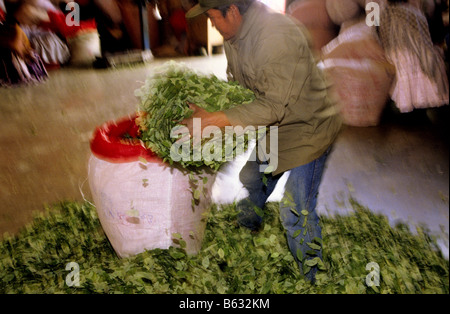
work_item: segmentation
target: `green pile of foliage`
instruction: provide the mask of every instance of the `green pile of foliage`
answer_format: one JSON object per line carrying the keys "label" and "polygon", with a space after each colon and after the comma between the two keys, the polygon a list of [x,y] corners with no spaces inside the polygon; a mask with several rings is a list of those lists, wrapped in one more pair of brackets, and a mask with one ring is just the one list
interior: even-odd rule
{"label": "green pile of foliage", "polygon": [[[222,152],[218,152],[222,158],[218,160],[208,160],[195,158],[196,151],[191,138],[189,145],[194,147],[187,152],[179,151],[174,151],[182,160],[172,158],[171,150],[175,148],[173,144],[180,140],[184,141],[180,122],[192,115],[192,111],[189,107],[189,103],[195,104],[209,112],[225,110],[238,105],[252,102],[255,98],[254,93],[235,82],[229,82],[218,79],[216,76],[199,74],[181,63],[170,61],[165,64],[146,79],[145,84],[135,91],[135,95],[139,98],[137,125],[138,123],[140,131],[140,138],[150,150],[159,156],[163,161],[171,164],[175,162],[185,168],[191,168],[201,167],[205,165],[216,171],[225,161],[225,146],[227,142],[224,135],[221,145]],[[206,147],[213,150],[214,146],[210,144],[206,146],[210,138],[202,139],[201,147],[198,148],[200,155]],[[231,150],[235,149],[236,142],[231,141]]]}
{"label": "green pile of foliage", "polygon": [[[67,202],[59,205],[36,217],[32,224],[15,236],[6,235],[0,243],[0,293],[223,293],[254,294],[273,293],[277,294],[308,293],[449,293],[449,262],[444,258],[431,237],[422,229],[413,234],[404,224],[391,228],[386,217],[378,215],[354,202],[353,214],[333,217],[322,217],[324,262],[326,270],[318,272],[316,284],[312,285],[303,278],[287,246],[283,228],[280,223],[277,203],[270,203],[265,210],[265,222],[263,230],[255,235],[235,223],[236,211],[234,204],[219,209],[213,206],[210,213],[202,249],[197,255],[187,256],[182,248],[157,249],[139,254],[133,257],[121,259],[117,257],[103,232],[94,207],[88,203],[79,204]],[[380,266],[379,286],[368,286],[365,281],[369,273],[365,266],[373,261]],[[79,264],[79,285],[70,286],[65,282],[72,270],[65,267],[72,262]]]}

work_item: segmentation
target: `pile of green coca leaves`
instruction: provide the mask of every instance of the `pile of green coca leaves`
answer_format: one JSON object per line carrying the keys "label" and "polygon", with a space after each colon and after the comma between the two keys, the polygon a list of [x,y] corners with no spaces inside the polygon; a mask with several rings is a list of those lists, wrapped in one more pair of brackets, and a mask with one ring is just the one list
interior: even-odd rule
{"label": "pile of green coca leaves", "polygon": [[[254,93],[235,82],[229,82],[221,80],[214,75],[207,75],[199,74],[182,63],[170,61],[154,71],[155,72],[146,79],[145,84],[134,92],[139,99],[137,123],[140,129],[140,138],[150,150],[159,156],[163,161],[171,164],[175,162],[184,168],[196,169],[205,166],[217,170],[225,160],[225,151],[234,151],[236,142],[231,141],[231,150],[226,150],[224,146],[230,143],[223,138],[220,144],[221,151],[217,152],[220,158],[209,160],[201,159],[193,157],[196,153],[193,148],[185,151],[172,151],[175,147],[174,143],[185,138],[182,133],[180,121],[192,115],[192,111],[189,107],[189,103],[195,104],[209,112],[214,112],[228,109],[234,106],[252,102],[255,98]],[[213,145],[207,145],[209,138],[201,140],[200,154],[206,149],[213,148]],[[193,139],[188,139],[192,148]],[[173,159],[173,153],[180,158]]]}
{"label": "pile of green coca leaves", "polygon": [[[386,217],[377,215],[353,201],[353,214],[338,216],[324,216],[321,220],[323,235],[323,257],[326,270],[318,272],[316,284],[312,285],[303,278],[288,248],[284,232],[279,220],[278,205],[270,202],[264,211],[264,229],[255,235],[235,223],[236,210],[234,205],[211,209],[202,249],[197,255],[189,256],[180,248],[160,249],[145,252],[129,258],[119,259],[104,234],[97,216],[95,207],[87,203],[77,203],[65,202],[50,209],[44,214],[39,214],[29,226],[15,236],[5,235],[0,244],[0,293],[218,293],[255,294],[272,293],[276,294],[309,293],[349,294],[360,293],[426,293],[449,294],[449,263],[438,249],[432,237],[422,228],[413,233],[404,225],[391,227]],[[380,271],[379,285],[368,285],[367,280],[371,270],[365,267],[370,263],[378,263]],[[79,270],[79,286],[73,276],[75,262]]]}

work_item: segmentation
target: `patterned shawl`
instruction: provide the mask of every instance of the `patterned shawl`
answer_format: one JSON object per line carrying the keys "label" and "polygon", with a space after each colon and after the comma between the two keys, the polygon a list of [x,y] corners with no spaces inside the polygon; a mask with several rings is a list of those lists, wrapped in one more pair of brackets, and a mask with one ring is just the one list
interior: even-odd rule
{"label": "patterned shawl", "polygon": [[413,6],[408,4],[401,3],[387,5],[383,8],[380,17],[379,36],[384,49],[388,53],[397,49],[402,50],[406,49],[411,53],[418,57],[422,71],[431,78],[436,73],[437,69],[436,55],[437,53],[432,42],[427,21],[425,16],[420,10]]}

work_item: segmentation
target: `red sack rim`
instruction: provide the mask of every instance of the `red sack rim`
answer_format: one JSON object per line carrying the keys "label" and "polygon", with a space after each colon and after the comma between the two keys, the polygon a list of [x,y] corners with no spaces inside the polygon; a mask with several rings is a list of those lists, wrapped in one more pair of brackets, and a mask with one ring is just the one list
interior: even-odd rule
{"label": "red sack rim", "polygon": [[123,163],[139,161],[143,159],[148,162],[158,163],[162,161],[159,157],[145,146],[143,142],[135,142],[131,141],[127,142],[125,138],[127,134],[132,138],[136,138],[138,133],[138,127],[135,122],[136,118],[136,114],[132,116],[122,118],[116,121],[110,121],[105,123],[101,126],[96,128],[93,134],[93,137],[90,142],[90,146],[92,154],[99,159],[114,163]]}

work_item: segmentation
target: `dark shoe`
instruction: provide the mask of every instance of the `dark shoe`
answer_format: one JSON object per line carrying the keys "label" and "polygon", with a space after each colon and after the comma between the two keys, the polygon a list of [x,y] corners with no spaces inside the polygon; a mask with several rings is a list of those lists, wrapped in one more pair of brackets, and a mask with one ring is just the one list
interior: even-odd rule
{"label": "dark shoe", "polygon": [[243,226],[253,231],[259,231],[261,227],[262,223],[262,210],[257,207],[253,202],[248,199],[245,199],[240,201],[237,205],[238,214],[237,219],[238,223]]}

